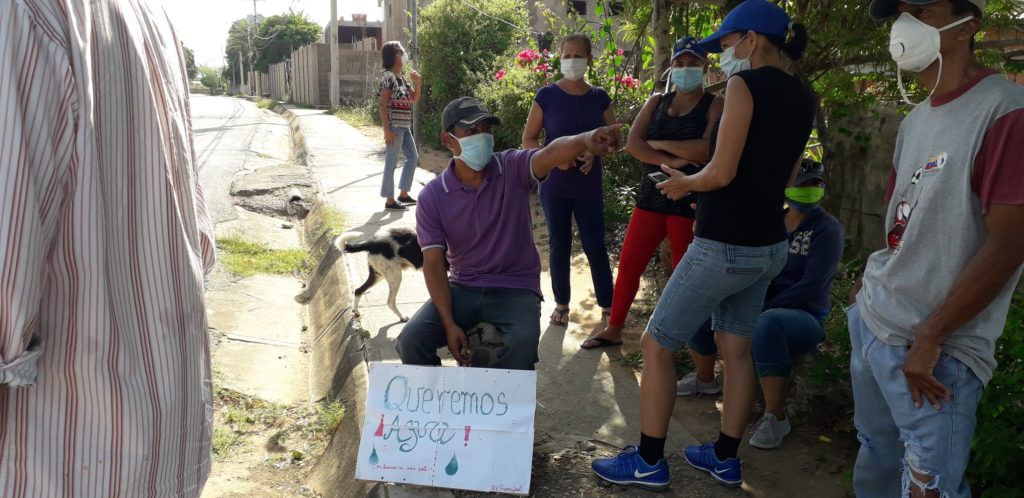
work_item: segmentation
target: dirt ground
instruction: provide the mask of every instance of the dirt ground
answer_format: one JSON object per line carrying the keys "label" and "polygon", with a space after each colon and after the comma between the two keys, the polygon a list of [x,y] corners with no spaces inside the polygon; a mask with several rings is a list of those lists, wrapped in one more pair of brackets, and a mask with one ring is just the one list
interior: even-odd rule
{"label": "dirt ground", "polygon": [[[843,498],[851,496],[850,475],[858,444],[848,425],[793,416],[793,430],[779,449],[760,450],[743,443],[740,450],[744,465],[744,486],[738,490],[726,490],[701,473],[689,469],[681,457],[681,448],[667,449],[675,483],[681,476],[683,485],[675,484],[666,494],[671,496],[708,497],[730,496]],[[651,496],[649,491],[610,485],[594,478],[589,465],[593,458],[613,455],[620,449],[598,442],[582,442],[576,447],[554,452],[542,451],[546,441],[537,440],[535,444],[532,497],[632,497]],[[627,366],[633,365],[639,356],[639,339],[659,293],[668,276],[662,266],[652,261],[627,322],[621,354],[609,352]],[[689,398],[678,398],[673,416],[696,437],[703,441],[714,439],[719,433],[721,399],[718,395]],[[571,286],[584,292],[575,292],[570,319],[584,330],[595,331],[601,329],[600,316],[594,303],[589,268],[580,248],[575,249]],[[534,195],[532,207],[535,239],[541,255],[542,271],[547,271],[547,233],[539,202]],[[439,174],[448,165],[451,155],[420,145],[420,167]],[[382,129],[374,127],[356,127],[370,139],[383,140]],[[480,498],[498,495],[488,493],[456,492],[459,497]],[[618,256],[617,247],[610,250],[614,270]],[[751,415],[751,425],[757,422],[763,407]]]}

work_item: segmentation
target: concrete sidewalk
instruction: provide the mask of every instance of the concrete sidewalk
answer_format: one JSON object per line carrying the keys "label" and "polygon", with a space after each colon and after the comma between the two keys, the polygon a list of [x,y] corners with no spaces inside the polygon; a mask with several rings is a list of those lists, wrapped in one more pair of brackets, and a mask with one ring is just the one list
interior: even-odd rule
{"label": "concrete sidewalk", "polygon": [[[593,351],[580,350],[579,345],[599,323],[595,322],[565,327],[549,326],[542,332],[538,372],[536,428],[537,440],[560,441],[570,445],[572,441],[595,440],[618,446],[639,442],[639,386],[635,372],[618,361],[621,352],[609,348]],[[397,226],[415,226],[415,207],[406,212],[388,212],[383,209],[384,200],[379,196],[384,151],[383,143],[374,143],[357,130],[339,119],[322,111],[292,108],[288,113],[304,138],[307,165],[315,172],[330,203],[344,214],[347,229],[370,234],[383,228]],[[384,304],[387,292],[386,284],[382,283],[363,298],[361,326],[371,334],[371,347],[367,354],[371,360],[398,362],[393,343],[403,326]],[[422,275],[407,271],[397,300],[404,315],[412,315],[428,298]],[[673,419],[670,426],[668,448],[672,452],[698,441]],[[348,266],[351,286],[359,286],[367,276],[364,255],[354,254],[343,259]],[[412,195],[417,197],[419,189],[435,175],[425,170],[417,170]],[[541,310],[544,325],[555,304],[548,299]],[[545,272],[541,278],[545,294],[551,296],[549,275]],[[544,223],[535,213],[534,223]],[[589,272],[585,267],[574,270]]]}

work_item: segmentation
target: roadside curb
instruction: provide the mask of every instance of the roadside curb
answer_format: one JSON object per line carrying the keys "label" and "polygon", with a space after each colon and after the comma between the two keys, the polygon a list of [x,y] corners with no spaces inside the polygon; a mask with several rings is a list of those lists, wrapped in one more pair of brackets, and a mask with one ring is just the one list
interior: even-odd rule
{"label": "roadside curb", "polygon": [[[325,498],[365,496],[372,490],[374,483],[355,480],[353,474],[355,469],[369,377],[366,353],[368,349],[365,338],[354,325],[351,307],[351,291],[345,265],[338,263],[344,254],[332,243],[336,234],[327,232],[315,239],[308,227],[320,224],[330,208],[320,178],[310,171],[319,187],[319,193],[311,211],[304,222],[304,242],[309,249],[310,257],[317,262],[309,276],[306,289],[295,300],[307,305],[307,313],[310,320],[310,388],[314,399],[333,398],[342,400],[346,409],[344,417],[312,471],[309,485]],[[288,120],[295,162],[308,167],[306,144],[297,116],[290,111],[291,106],[279,104],[273,110]]]}
{"label": "roadside curb", "polygon": [[[291,106],[283,104],[277,104],[272,111],[287,119],[289,127],[292,144],[292,159],[298,164],[307,165],[308,156],[306,146],[304,134],[302,133],[298,118],[291,110]],[[322,187],[321,189],[321,201],[326,202]]]}

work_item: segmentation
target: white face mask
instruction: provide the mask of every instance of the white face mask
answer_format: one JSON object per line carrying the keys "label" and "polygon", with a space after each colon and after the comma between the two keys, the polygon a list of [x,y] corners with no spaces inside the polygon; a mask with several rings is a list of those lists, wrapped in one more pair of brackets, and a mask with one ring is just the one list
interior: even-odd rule
{"label": "white face mask", "polygon": [[736,44],[724,50],[720,58],[720,66],[727,78],[741,71],[747,70],[751,68],[750,55],[743,59],[736,58],[735,53],[735,47],[749,35],[749,33],[741,38]]}
{"label": "white face mask", "polygon": [[[916,72],[920,72],[926,69],[937,60],[939,61],[939,76],[941,76],[942,61],[940,49],[941,45],[940,33],[944,31],[960,25],[975,18],[971,16],[956,21],[941,28],[936,28],[926,24],[907,12],[903,12],[893,24],[890,33],[889,49],[891,56],[898,66],[897,77],[900,90],[904,100],[909,104],[914,105],[909,99],[902,81],[901,70]],[[938,78],[935,87],[939,83]]]}
{"label": "white face mask", "polygon": [[588,68],[588,62],[586,58],[571,58],[569,59],[562,59],[560,62],[560,71],[565,78],[571,80],[578,80],[584,77]]}

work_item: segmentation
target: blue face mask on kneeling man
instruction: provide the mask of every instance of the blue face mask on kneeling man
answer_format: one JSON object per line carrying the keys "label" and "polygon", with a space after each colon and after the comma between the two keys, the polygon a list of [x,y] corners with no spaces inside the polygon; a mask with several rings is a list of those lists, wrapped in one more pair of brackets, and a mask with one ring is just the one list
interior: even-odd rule
{"label": "blue face mask on kneeling man", "polygon": [[459,139],[452,135],[459,143],[461,151],[460,155],[454,156],[454,159],[460,159],[475,171],[482,171],[490,161],[493,154],[494,144],[494,138],[492,134],[488,133],[479,133]]}

